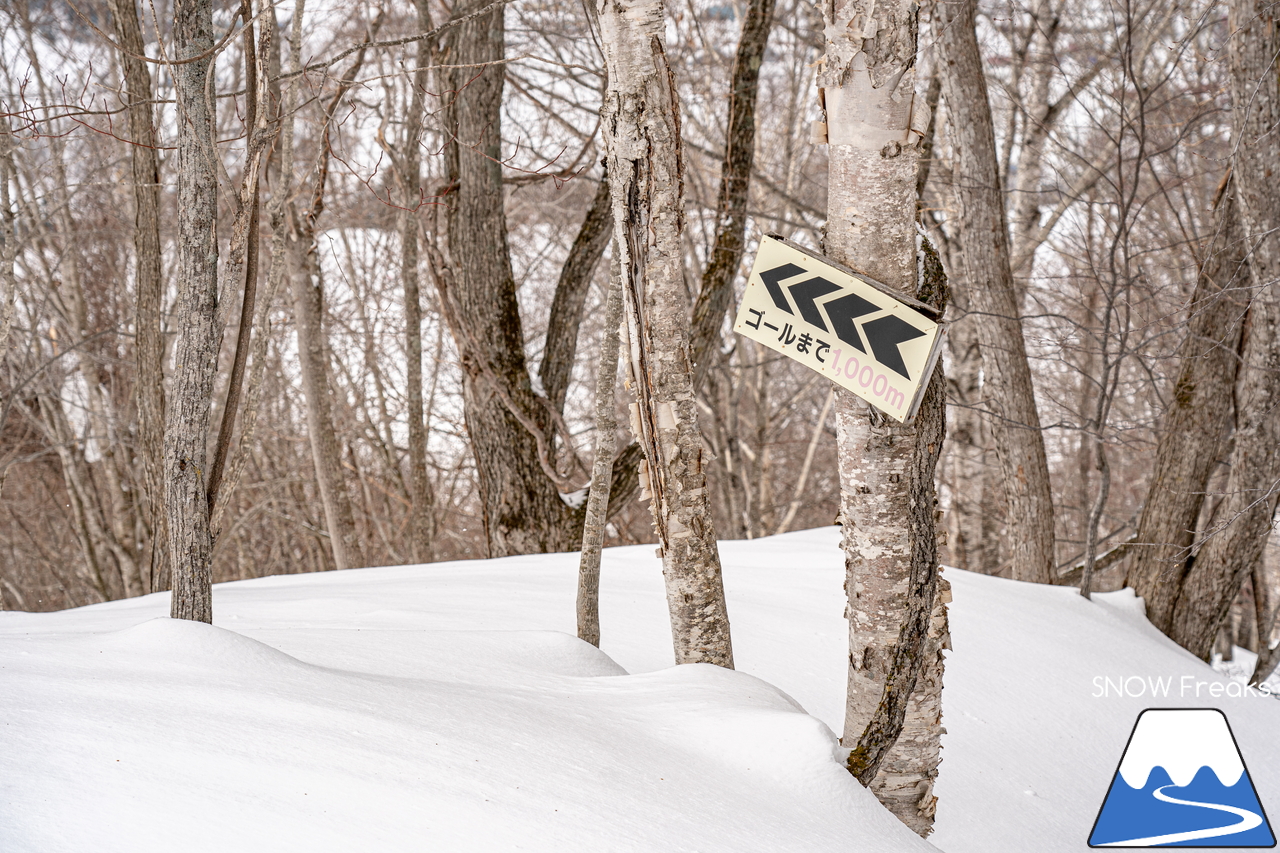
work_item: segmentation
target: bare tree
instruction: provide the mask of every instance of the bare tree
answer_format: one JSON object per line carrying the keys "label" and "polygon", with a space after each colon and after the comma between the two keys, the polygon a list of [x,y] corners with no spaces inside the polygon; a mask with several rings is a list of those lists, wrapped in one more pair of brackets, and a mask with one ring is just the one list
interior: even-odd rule
{"label": "bare tree", "polygon": [[1272,172],[1280,159],[1280,140],[1274,131],[1280,120],[1280,77],[1276,73],[1276,58],[1280,53],[1280,33],[1275,26],[1273,5],[1253,0],[1236,0],[1228,6],[1232,37],[1228,45],[1235,147],[1232,163],[1232,183],[1248,253],[1249,284],[1254,295],[1247,316],[1237,396],[1236,425],[1222,517],[1186,574],[1174,612],[1172,637],[1181,645],[1206,660],[1231,603],[1262,558],[1280,495],[1280,189]]}
{"label": "bare tree", "polygon": [[991,435],[1001,469],[1010,524],[1017,534],[1011,537],[1011,575],[1018,580],[1051,583],[1054,566],[1054,516],[1047,461],[1020,318],[1019,299],[1012,272],[1004,202],[999,175],[995,137],[976,32],[976,1],[938,4],[943,84],[957,157],[955,182],[958,206],[961,276],[980,343],[984,376],[982,397],[992,411]]}
{"label": "bare tree", "polygon": [[[941,387],[933,387],[934,400],[911,425],[899,425],[845,392],[837,392],[836,411],[850,639],[849,676],[843,743],[853,748],[849,768],[894,814],[922,836],[931,830],[935,805],[932,787],[939,759],[941,656],[927,654],[928,636],[938,590],[934,471],[944,432]],[[919,143],[927,123],[915,87],[919,7],[906,1],[872,5],[852,0],[841,0],[826,14],[826,54],[818,76],[826,107],[826,129],[830,152],[825,253],[912,298],[927,284],[918,278],[916,202]],[[917,685],[929,692],[926,701],[907,707]],[[906,725],[913,729],[913,738],[898,740]]]}
{"label": "bare tree", "polygon": [[733,668],[732,648],[713,522],[711,517],[689,351],[690,318],[681,264],[684,217],[679,104],[661,40],[665,18],[662,0],[601,0],[596,7],[609,81],[602,112],[614,224],[614,247],[625,301],[629,383],[637,399],[632,405],[632,431],[646,454],[641,477],[642,497],[648,497],[660,546],[677,663],[707,662]]}
{"label": "bare tree", "polygon": [[172,394],[169,399],[164,436],[164,475],[173,589],[171,615],[175,618],[212,622],[211,563],[213,540],[210,529],[206,474],[209,419],[218,359],[217,181],[213,102],[207,93],[214,62],[213,0],[177,0],[174,9],[174,40],[175,64],[173,71],[178,110],[178,336],[175,344]]}

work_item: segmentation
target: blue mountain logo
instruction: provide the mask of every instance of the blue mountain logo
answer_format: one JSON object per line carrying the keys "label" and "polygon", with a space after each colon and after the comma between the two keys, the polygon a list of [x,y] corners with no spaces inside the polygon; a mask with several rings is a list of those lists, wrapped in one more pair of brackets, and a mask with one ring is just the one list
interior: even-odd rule
{"label": "blue mountain logo", "polygon": [[1089,838],[1089,847],[1119,847],[1272,848],[1277,843],[1226,718],[1219,709],[1149,709],[1140,713]]}

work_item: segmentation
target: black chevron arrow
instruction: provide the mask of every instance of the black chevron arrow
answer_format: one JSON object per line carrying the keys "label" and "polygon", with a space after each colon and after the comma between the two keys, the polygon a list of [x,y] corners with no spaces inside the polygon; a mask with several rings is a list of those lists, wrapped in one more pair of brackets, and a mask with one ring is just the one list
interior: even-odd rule
{"label": "black chevron arrow", "polygon": [[881,308],[855,293],[849,294],[825,303],[826,312],[831,324],[832,330],[840,340],[864,353],[866,349],[854,323],[854,318],[879,310]]}
{"label": "black chevron arrow", "polygon": [[898,345],[903,342],[923,336],[925,333],[895,315],[888,315],[863,324],[863,330],[872,349],[875,358],[882,364],[898,373],[907,379],[911,379],[901,355]]}
{"label": "black chevron arrow", "polygon": [[794,313],[788,301],[779,284],[780,281],[805,272],[804,268],[788,263],[759,273],[775,305],[779,308],[789,314]]}
{"label": "black chevron arrow", "polygon": [[825,331],[827,327],[823,320],[820,312],[813,301],[840,289],[840,286],[821,277],[816,277],[788,287],[802,318]]}

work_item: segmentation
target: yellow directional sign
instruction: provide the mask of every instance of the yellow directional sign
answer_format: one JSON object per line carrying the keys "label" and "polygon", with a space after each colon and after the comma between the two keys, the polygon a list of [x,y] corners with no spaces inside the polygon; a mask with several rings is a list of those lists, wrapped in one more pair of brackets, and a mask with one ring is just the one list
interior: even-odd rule
{"label": "yellow directional sign", "polygon": [[774,234],[762,239],[734,327],[736,332],[765,345],[832,379],[898,421],[907,422],[914,417],[941,350],[944,327],[936,321],[936,311],[922,302],[895,294],[885,286]]}

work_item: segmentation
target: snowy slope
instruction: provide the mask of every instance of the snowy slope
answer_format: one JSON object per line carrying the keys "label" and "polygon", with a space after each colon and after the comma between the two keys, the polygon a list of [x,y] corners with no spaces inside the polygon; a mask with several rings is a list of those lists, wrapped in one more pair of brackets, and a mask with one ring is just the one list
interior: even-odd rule
{"label": "snowy slope", "polygon": [[[602,653],[572,638],[576,555],[554,555],[259,579],[215,588],[215,627],[169,621],[163,595],[51,614],[0,614],[0,851],[310,851],[490,850],[909,851],[934,849],[898,825],[841,768],[834,734],[841,722],[846,639],[838,533],[824,529],[722,546],[738,673],[705,666],[673,668],[660,569],[651,547],[610,549],[603,558]],[[1264,697],[1208,698],[1209,685],[1228,682],[1149,628],[1131,594],[1115,593],[1090,604],[1068,589],[1039,587],[948,571],[955,593],[944,709],[946,727],[936,847],[950,852],[1081,851],[1139,709],[1150,706],[1220,707],[1226,711],[1264,805],[1280,813],[1280,703]],[[1133,676],[1168,678],[1168,698],[1095,696]],[[1203,684],[1200,697],[1179,695],[1182,675]]]}

